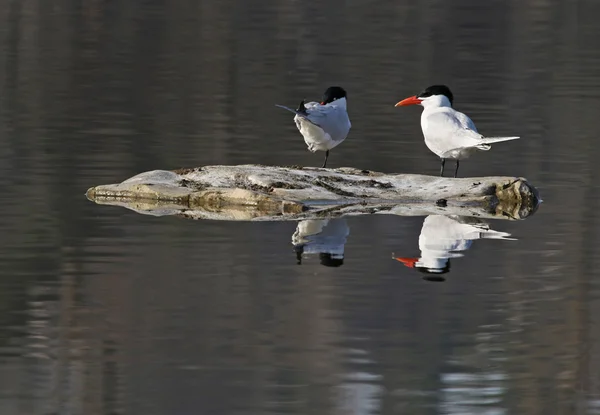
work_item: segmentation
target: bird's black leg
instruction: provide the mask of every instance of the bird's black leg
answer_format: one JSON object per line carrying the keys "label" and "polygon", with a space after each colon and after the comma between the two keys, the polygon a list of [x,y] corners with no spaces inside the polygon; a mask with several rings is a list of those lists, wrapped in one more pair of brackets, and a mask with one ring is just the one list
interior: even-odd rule
{"label": "bird's black leg", "polygon": [[444,168],[445,164],[445,160],[443,157],[441,160],[441,163],[440,176],[443,177]]}
{"label": "bird's black leg", "polygon": [[457,177],[457,173],[459,168],[459,161],[457,158],[456,162],[456,166],[454,176],[455,179]]}
{"label": "bird's black leg", "polygon": [[322,167],[323,168],[327,167],[326,166],[329,155],[329,150],[327,150],[326,153],[324,163]]}

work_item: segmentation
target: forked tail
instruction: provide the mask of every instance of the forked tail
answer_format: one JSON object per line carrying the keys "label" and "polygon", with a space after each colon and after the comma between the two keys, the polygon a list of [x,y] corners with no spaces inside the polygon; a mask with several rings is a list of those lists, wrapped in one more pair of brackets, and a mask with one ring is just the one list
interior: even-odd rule
{"label": "forked tail", "polygon": [[491,229],[487,229],[487,230],[480,232],[480,239],[492,239],[513,240],[518,240],[515,238],[510,238],[511,234],[509,233],[497,231]]}
{"label": "forked tail", "polygon": [[489,144],[493,143],[512,140],[519,139],[520,137],[515,136],[513,137],[483,137],[480,139],[480,143],[476,145],[474,145],[474,147],[480,150],[486,151],[491,149],[491,145]]}
{"label": "forked tail", "polygon": [[296,112],[305,116],[307,116],[307,110],[304,103],[306,103],[305,102],[304,98],[300,103],[297,109],[296,108]]}
{"label": "forked tail", "polygon": [[511,137],[484,137],[481,141],[485,144],[491,144],[493,143],[506,141],[513,140],[521,138],[517,136],[513,136]]}
{"label": "forked tail", "polygon": [[[295,110],[285,106],[277,104],[274,105],[277,107],[282,108],[293,113],[297,114],[299,113]],[[301,113],[300,115],[302,115]]]}
{"label": "forked tail", "polygon": [[298,109],[295,110],[285,106],[277,104],[274,105],[277,107],[282,108],[295,114],[305,121],[318,127],[320,127],[312,121],[309,117],[307,110],[304,104],[304,100],[302,100],[299,105]]}
{"label": "forked tail", "polygon": [[302,100],[299,105],[297,109],[295,110],[285,106],[277,104],[274,105],[277,107],[282,108],[286,110],[301,116],[306,117],[308,116],[307,110],[305,106],[305,100]]}

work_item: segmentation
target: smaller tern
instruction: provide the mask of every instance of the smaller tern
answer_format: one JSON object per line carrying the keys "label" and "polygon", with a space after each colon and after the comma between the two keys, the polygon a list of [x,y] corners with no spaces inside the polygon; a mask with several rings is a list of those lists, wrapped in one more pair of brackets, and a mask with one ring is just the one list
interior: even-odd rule
{"label": "smaller tern", "polygon": [[320,151],[326,151],[325,160],[322,167],[325,168],[328,160],[330,150],[343,142],[346,138],[349,132],[351,125],[347,112],[347,93],[342,87],[332,86],[327,89],[324,94],[321,103],[315,102],[311,102],[305,103],[303,99],[296,110],[280,105],[276,106],[287,110],[296,114],[294,120],[298,129],[303,136],[309,151],[313,152]]}
{"label": "smaller tern", "polygon": [[303,254],[311,254],[318,253],[321,264],[330,267],[338,267],[344,264],[344,249],[349,232],[349,228],[345,219],[343,219],[305,220],[298,222],[297,228],[292,237],[292,243],[296,253],[297,265],[301,264]]}
{"label": "smaller tern", "polygon": [[486,151],[492,148],[489,144],[521,138],[516,136],[506,137],[485,137],[478,133],[474,123],[468,116],[452,108],[453,94],[446,85],[434,85],[427,88],[419,94],[405,99],[399,102],[394,106],[420,105],[424,107],[421,117],[421,125],[426,145],[430,150],[441,158],[441,165],[440,176],[443,176],[444,166],[446,159],[456,160],[456,166],[454,177],[457,177],[460,160],[468,158],[471,154],[479,150]]}

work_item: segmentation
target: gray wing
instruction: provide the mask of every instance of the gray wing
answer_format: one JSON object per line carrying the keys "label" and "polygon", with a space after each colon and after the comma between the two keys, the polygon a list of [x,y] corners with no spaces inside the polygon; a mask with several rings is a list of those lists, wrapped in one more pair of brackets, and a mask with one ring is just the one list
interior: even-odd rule
{"label": "gray wing", "polygon": [[[477,131],[471,120],[464,114],[456,112],[452,113],[444,112],[440,112],[432,114],[428,118],[428,123],[427,132],[431,139],[443,140],[445,146],[451,143],[457,148],[473,146],[481,142],[482,136]],[[468,124],[472,124],[473,128],[469,127]]]}
{"label": "gray wing", "polygon": [[335,141],[340,141],[345,139],[351,127],[351,124],[346,109],[340,106],[332,105],[320,105],[319,103],[306,103],[307,112],[307,116],[299,115],[307,119],[312,123],[322,128]]}
{"label": "gray wing", "polygon": [[456,111],[454,114],[457,119],[465,128],[478,132],[477,128],[473,122],[468,116],[463,113]]}

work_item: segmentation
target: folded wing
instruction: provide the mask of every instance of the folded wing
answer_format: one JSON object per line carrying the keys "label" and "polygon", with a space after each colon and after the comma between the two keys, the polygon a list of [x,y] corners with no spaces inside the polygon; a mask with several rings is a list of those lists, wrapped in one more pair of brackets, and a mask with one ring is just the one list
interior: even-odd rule
{"label": "folded wing", "polygon": [[307,116],[305,117],[312,123],[322,128],[335,141],[340,141],[345,139],[351,127],[346,108],[332,104],[326,105],[321,105],[315,102],[306,103]]}

